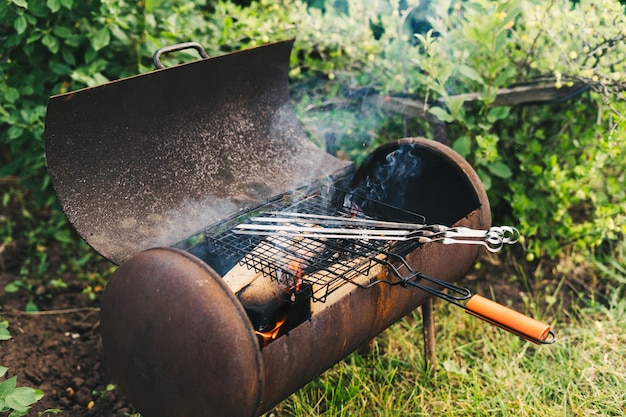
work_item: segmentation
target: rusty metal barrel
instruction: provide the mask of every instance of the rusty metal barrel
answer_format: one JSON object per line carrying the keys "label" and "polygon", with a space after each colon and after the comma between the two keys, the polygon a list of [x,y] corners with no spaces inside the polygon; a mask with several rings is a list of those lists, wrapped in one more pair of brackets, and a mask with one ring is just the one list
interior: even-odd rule
{"label": "rusty metal barrel", "polygon": [[[488,198],[476,174],[463,158],[446,146],[425,139],[407,138],[389,143],[374,151],[357,170],[314,146],[306,137],[289,103],[287,76],[291,41],[193,62],[51,98],[48,110],[45,135],[48,164],[53,184],[65,213],[82,237],[105,257],[120,265],[105,288],[101,308],[101,329],[106,360],[112,376],[130,401],[145,417],[176,416],[257,416],[267,411],[427,300],[427,294],[417,288],[383,285],[363,289],[346,282],[342,294],[319,304],[309,319],[262,347],[241,301],[211,265],[177,243],[219,219],[302,184],[339,172],[350,172],[354,187],[392,151],[411,145],[427,163],[416,178],[396,184],[393,192],[407,197],[392,204],[428,215],[430,221],[485,230],[491,222]],[[405,256],[413,269],[450,283],[459,280],[472,266],[482,250],[477,246],[425,244]]]}
{"label": "rusty metal barrel", "polygon": [[[339,299],[328,301],[328,306],[285,335],[261,348],[239,300],[211,267],[189,253],[171,247],[146,250],[123,263],[108,283],[102,303],[102,331],[105,350],[113,375],[136,407],[146,416],[242,415],[251,416],[262,414],[424,302],[428,296],[418,289],[380,284],[367,289],[356,287]],[[481,249],[459,245],[425,245],[408,255],[407,260],[415,269],[448,282],[459,280],[475,262]],[[452,224],[476,228],[488,227],[490,223],[489,206],[482,188],[471,168],[448,148],[431,141],[407,139],[449,163],[457,171],[460,184],[453,185],[472,194],[478,205]]]}

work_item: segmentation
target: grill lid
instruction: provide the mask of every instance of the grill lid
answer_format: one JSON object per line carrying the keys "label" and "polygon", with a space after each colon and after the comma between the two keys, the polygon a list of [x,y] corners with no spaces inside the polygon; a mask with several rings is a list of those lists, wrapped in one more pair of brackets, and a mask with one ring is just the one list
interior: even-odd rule
{"label": "grill lid", "polygon": [[289,102],[288,80],[289,58],[293,40],[266,45],[213,58],[208,58],[112,82],[99,86],[52,97],[49,102],[44,136],[48,168],[52,182],[64,212],[76,230],[100,254],[118,264],[143,250],[157,246],[170,246],[229,214],[306,183],[313,179],[336,172],[348,165],[317,147],[307,139]]}

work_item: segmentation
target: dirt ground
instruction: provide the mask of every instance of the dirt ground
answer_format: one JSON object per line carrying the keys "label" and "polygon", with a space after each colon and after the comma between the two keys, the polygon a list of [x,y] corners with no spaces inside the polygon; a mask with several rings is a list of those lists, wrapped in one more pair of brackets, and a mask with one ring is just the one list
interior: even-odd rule
{"label": "dirt ground", "polygon": [[[40,312],[35,314],[25,313],[24,308],[29,300],[27,291],[9,294],[0,289],[0,318],[8,321],[12,339],[0,343],[0,363],[9,369],[7,376],[17,375],[18,386],[27,386],[41,389],[45,396],[31,408],[31,415],[36,416],[39,412],[49,409],[59,409],[63,411],[60,415],[73,416],[122,416],[132,412],[132,408],[119,389],[110,390],[108,385],[112,383],[104,364],[99,329],[99,300],[91,301],[79,282],[68,282],[68,288],[54,293],[47,303],[38,302]],[[18,277],[4,271],[0,278],[0,288]]]}
{"label": "dirt ground", "polygon": [[[62,278],[67,288],[46,288],[43,296],[35,296],[39,313],[25,313],[25,307],[34,294],[25,290],[7,294],[4,289],[7,284],[19,278],[19,272],[27,253],[25,239],[16,238],[13,242],[0,248],[0,319],[8,321],[12,339],[0,343],[0,365],[10,368],[7,376],[18,375],[18,386],[27,386],[41,389],[46,395],[33,406],[30,415],[36,416],[46,410],[61,410],[58,415],[77,417],[90,416],[121,416],[132,415],[135,411],[121,391],[115,387],[105,364],[99,330],[99,293],[93,300],[83,291],[87,283],[76,276],[65,274]],[[474,289],[479,288],[488,293],[489,289],[498,295],[499,300],[509,300],[515,306],[521,304],[522,293],[527,290],[521,283],[502,279],[520,266],[516,263],[523,253],[484,258],[481,262],[482,267],[470,272],[462,283]],[[56,271],[61,263],[66,262],[58,252],[56,256],[51,256],[49,271]],[[14,217],[18,214],[9,207],[0,207],[0,218]],[[108,262],[102,259],[103,270],[108,268]],[[60,250],[48,247],[51,254]]]}
{"label": "dirt ground", "polygon": [[[23,215],[25,209],[38,221],[45,221],[51,214],[37,212],[17,193],[13,193],[6,204],[0,204],[0,235],[11,225],[13,240],[6,240],[4,236],[0,236],[0,320],[7,320],[12,339],[0,342],[0,365],[10,368],[5,377],[17,376],[17,385],[41,389],[45,396],[33,406],[29,415],[36,416],[46,410],[63,410],[57,414],[45,414],[77,417],[88,416],[123,416],[132,414],[134,410],[119,389],[112,389],[112,382],[104,363],[99,328],[99,292],[93,300],[84,290],[89,284],[86,280],[69,273],[57,276],[58,267],[67,263],[61,250],[52,243],[46,248],[49,279],[62,279],[67,286],[63,288],[53,288],[31,278],[25,281],[33,287],[31,291],[23,289],[8,294],[5,290],[6,285],[20,279],[20,271],[27,262],[29,256],[28,233],[33,221],[26,221]],[[102,258],[96,257],[96,265],[90,265],[93,270],[104,271],[110,269],[110,264]],[[12,181],[0,179],[0,195],[4,195],[14,185]],[[40,312],[25,313],[26,305],[33,300]]]}

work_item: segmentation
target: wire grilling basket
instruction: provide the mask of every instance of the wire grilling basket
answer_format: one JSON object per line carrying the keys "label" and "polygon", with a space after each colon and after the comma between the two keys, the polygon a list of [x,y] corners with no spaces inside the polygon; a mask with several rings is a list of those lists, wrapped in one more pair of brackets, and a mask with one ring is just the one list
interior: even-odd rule
{"label": "wire grilling basket", "polygon": [[[421,244],[417,241],[390,241],[378,239],[339,239],[324,237],[311,237],[274,234],[242,234],[238,226],[252,223],[260,218],[279,218],[285,213],[295,213],[318,216],[327,216],[335,220],[356,219],[371,220],[354,208],[343,204],[342,191],[326,185],[308,196],[304,189],[278,197],[262,206],[231,218],[208,229],[206,233],[209,244],[220,249],[228,256],[251,269],[264,274],[281,283],[294,289],[302,279],[312,285],[314,301],[324,302],[329,294],[347,282],[363,286],[355,281],[356,277],[369,275],[372,267],[379,265],[392,266],[392,263],[401,262],[409,271],[405,274],[414,274],[402,258]],[[423,217],[416,214],[410,213],[416,221],[423,222]]]}

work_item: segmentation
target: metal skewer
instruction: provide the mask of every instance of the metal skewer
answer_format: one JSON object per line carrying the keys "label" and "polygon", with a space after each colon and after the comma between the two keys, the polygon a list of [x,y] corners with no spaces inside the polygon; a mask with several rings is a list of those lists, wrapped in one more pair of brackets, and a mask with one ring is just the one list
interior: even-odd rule
{"label": "metal skewer", "polygon": [[[415,241],[419,243],[466,244],[482,245],[491,252],[497,252],[506,244],[516,243],[519,237],[519,233],[515,228],[508,226],[494,226],[487,230],[477,230],[464,227],[449,227],[441,225],[431,225],[383,221],[368,219],[348,218],[333,216],[302,213],[278,212],[267,212],[268,216],[257,216],[249,218],[250,222],[237,225],[234,230],[235,234],[274,236],[298,238],[325,239],[345,239],[368,240],[401,241]],[[330,225],[343,227],[328,227]],[[283,217],[274,217],[279,215]]]}

